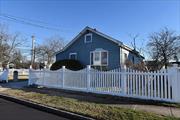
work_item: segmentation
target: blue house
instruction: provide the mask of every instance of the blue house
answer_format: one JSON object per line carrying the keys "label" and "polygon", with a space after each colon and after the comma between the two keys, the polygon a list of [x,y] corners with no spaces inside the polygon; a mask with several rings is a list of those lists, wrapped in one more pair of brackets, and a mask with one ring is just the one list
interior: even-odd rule
{"label": "blue house", "polygon": [[74,59],[78,60],[84,65],[86,65],[105,67],[108,69],[113,69],[119,67],[124,64],[126,60],[128,60],[135,64],[140,63],[142,60],[143,62],[144,57],[139,54],[140,53],[136,51],[123,44],[123,43],[115,39],[96,30],[89,27],[85,27],[77,36],[60,51],[56,53],[56,61],[62,60],[65,59]]}

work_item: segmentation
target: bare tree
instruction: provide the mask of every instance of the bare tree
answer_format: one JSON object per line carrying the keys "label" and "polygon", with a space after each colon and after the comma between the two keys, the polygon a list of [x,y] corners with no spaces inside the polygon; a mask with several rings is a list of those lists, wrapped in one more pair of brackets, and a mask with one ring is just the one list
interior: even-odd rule
{"label": "bare tree", "polygon": [[40,45],[35,48],[36,58],[40,61],[47,61],[47,66],[49,66],[53,61],[54,56],[55,52],[56,52],[62,49],[64,45],[64,42],[62,38],[58,36],[53,36],[49,38],[48,37],[45,41],[47,42],[45,42],[41,45]]}
{"label": "bare tree", "polygon": [[6,61],[5,60],[5,58],[8,52],[9,44],[8,46],[7,42],[9,38],[9,35],[7,33],[7,28],[4,24],[0,24],[0,62]]}
{"label": "bare tree", "polygon": [[[139,54],[144,56],[144,52],[146,52],[144,48],[144,39],[140,39],[139,37],[141,36],[138,34],[136,34],[132,35],[134,34],[129,34],[129,36],[132,40],[134,42],[131,42],[131,45],[134,51],[139,52]],[[137,44],[137,41],[141,42],[141,45],[137,46],[136,42]]]}
{"label": "bare tree", "polygon": [[9,35],[8,43],[9,47],[7,57],[8,59],[7,60],[8,62],[12,60],[13,59],[15,58],[13,57],[12,57],[14,53],[15,55],[18,51],[18,49],[16,48],[23,46],[27,41],[27,39],[21,37],[19,33],[15,33],[14,35]]}
{"label": "bare tree", "polygon": [[147,47],[149,47],[151,56],[152,56],[153,60],[158,61],[156,62],[161,62],[161,65],[166,67],[166,69],[169,62],[169,60],[173,59],[175,55],[176,56],[177,55],[180,48],[180,36],[177,36],[174,32],[169,30],[168,28],[165,28],[163,29],[159,32],[154,33],[150,35],[148,45],[147,43]]}
{"label": "bare tree", "polygon": [[24,44],[27,40],[27,39],[21,37],[21,35],[19,33],[11,34],[8,32],[7,27],[6,25],[0,24],[0,62],[2,63],[6,63],[11,62],[15,59],[17,59],[14,56],[14,54],[16,54],[18,50],[17,48],[23,46]]}
{"label": "bare tree", "polygon": [[130,34],[128,35],[132,38],[130,39],[133,39],[133,44],[131,41],[131,46],[132,46],[135,51],[137,47],[136,45],[136,41],[139,36],[139,34],[135,34],[135,35]]}

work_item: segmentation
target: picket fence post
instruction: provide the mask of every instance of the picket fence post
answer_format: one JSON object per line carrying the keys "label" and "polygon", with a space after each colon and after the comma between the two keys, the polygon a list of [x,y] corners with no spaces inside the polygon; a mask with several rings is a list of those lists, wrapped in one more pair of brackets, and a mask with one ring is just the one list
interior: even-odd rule
{"label": "picket fence post", "polygon": [[180,78],[178,78],[178,68],[176,64],[174,64],[173,67],[172,66],[169,70],[169,74],[172,81],[172,98],[174,102],[180,102],[180,96],[179,92],[180,88]]}
{"label": "picket fence post", "polygon": [[42,85],[45,86],[45,69],[43,69],[43,73],[42,76],[43,74],[42,79],[43,79],[42,82],[43,82]]}
{"label": "picket fence post", "polygon": [[126,70],[126,66],[123,66],[121,72],[122,70],[122,75],[121,79],[122,85],[121,83],[122,88],[122,92],[123,96],[124,96],[128,95],[126,93],[127,86],[126,81],[127,83],[126,79],[127,81],[126,77],[127,75]]}
{"label": "picket fence post", "polygon": [[90,79],[91,73],[90,74],[91,69],[91,66],[89,65],[87,65],[87,91],[90,91],[90,80],[91,78]]}
{"label": "picket fence post", "polygon": [[29,70],[29,74],[28,78],[29,76],[28,81],[28,86],[32,85],[32,84],[31,80],[32,82],[31,75],[31,67]]}
{"label": "picket fence post", "polygon": [[64,86],[65,84],[64,85],[65,79],[65,66],[62,66],[62,88],[66,87]]}
{"label": "picket fence post", "polygon": [[8,84],[8,80],[9,70],[10,69],[7,69],[6,73],[7,71],[6,77],[6,81]]}

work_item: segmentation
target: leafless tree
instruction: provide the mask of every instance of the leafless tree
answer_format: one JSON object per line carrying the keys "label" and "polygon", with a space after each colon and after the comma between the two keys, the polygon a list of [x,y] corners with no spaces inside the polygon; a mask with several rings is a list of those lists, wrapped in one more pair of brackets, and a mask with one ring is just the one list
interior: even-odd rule
{"label": "leafless tree", "polygon": [[21,37],[21,35],[19,33],[11,34],[8,32],[7,27],[6,25],[2,24],[0,24],[0,62],[2,63],[7,62],[5,63],[12,62],[15,58],[16,60],[15,56],[14,56],[18,49],[16,48],[23,46],[27,40],[27,39]]}
{"label": "leafless tree", "polygon": [[[131,38],[133,42],[131,42],[131,45],[134,51],[139,52],[140,55],[144,55],[144,52],[146,52],[144,49],[144,39],[140,39],[140,34],[136,34],[132,35],[134,34],[129,34],[130,39]],[[141,45],[137,46],[136,42],[137,43],[138,40],[140,44],[141,42]]]}
{"label": "leafless tree", "polygon": [[136,45],[136,41],[139,36],[139,34],[135,34],[135,35],[130,34],[128,35],[132,38],[130,39],[133,39],[133,42],[131,42],[131,46],[132,46],[135,51],[137,47]]}
{"label": "leafless tree", "polygon": [[21,37],[19,33],[15,33],[14,35],[9,35],[8,43],[9,47],[7,57],[8,59],[7,60],[8,62],[12,60],[13,59],[15,58],[13,57],[12,57],[14,53],[15,55],[18,51],[19,52],[17,48],[23,46],[27,41],[27,39]]}
{"label": "leafless tree", "polygon": [[149,41],[147,45],[148,49],[149,47],[150,53],[151,55],[154,60],[158,62],[161,62],[161,65],[166,67],[166,69],[169,62],[169,60],[173,59],[175,55],[176,56],[177,55],[180,48],[180,36],[177,35],[172,31],[167,28],[164,28],[159,32],[154,33],[149,36]]}
{"label": "leafless tree", "polygon": [[0,24],[0,60],[1,62],[5,60],[5,56],[7,55],[9,46],[8,45],[7,43],[9,36],[7,33],[7,28],[4,24]]}
{"label": "leafless tree", "polygon": [[53,61],[54,56],[55,52],[56,52],[62,49],[64,45],[64,43],[63,39],[59,36],[55,35],[57,36],[53,36],[44,40],[46,41],[42,44],[38,46],[37,45],[35,49],[36,57],[39,61],[47,61],[47,66],[51,64]]}

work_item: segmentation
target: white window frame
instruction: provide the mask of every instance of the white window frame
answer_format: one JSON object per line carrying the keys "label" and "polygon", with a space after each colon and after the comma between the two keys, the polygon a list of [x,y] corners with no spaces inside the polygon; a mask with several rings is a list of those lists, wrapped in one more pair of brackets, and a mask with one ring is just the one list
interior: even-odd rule
{"label": "white window frame", "polygon": [[69,53],[69,59],[71,59],[71,55],[76,55],[75,60],[77,60],[77,53]]}
{"label": "white window frame", "polygon": [[[90,60],[90,65],[95,66],[99,66],[94,64],[95,58],[95,52],[100,52],[100,60],[99,60],[101,64],[99,65],[102,66],[108,66],[109,64],[109,52],[106,50],[102,50],[98,51],[90,51]],[[102,52],[106,52],[107,54],[107,64],[102,64],[101,58],[102,60],[102,54],[101,56]],[[91,64],[92,63],[91,59],[91,55],[93,52],[93,58],[94,56],[93,60],[93,64]]]}
{"label": "white window frame", "polygon": [[[84,43],[91,43],[92,41],[92,33],[87,33],[89,34],[85,34],[84,39]],[[89,41],[86,40],[86,37],[89,36],[91,37],[91,40]]]}

